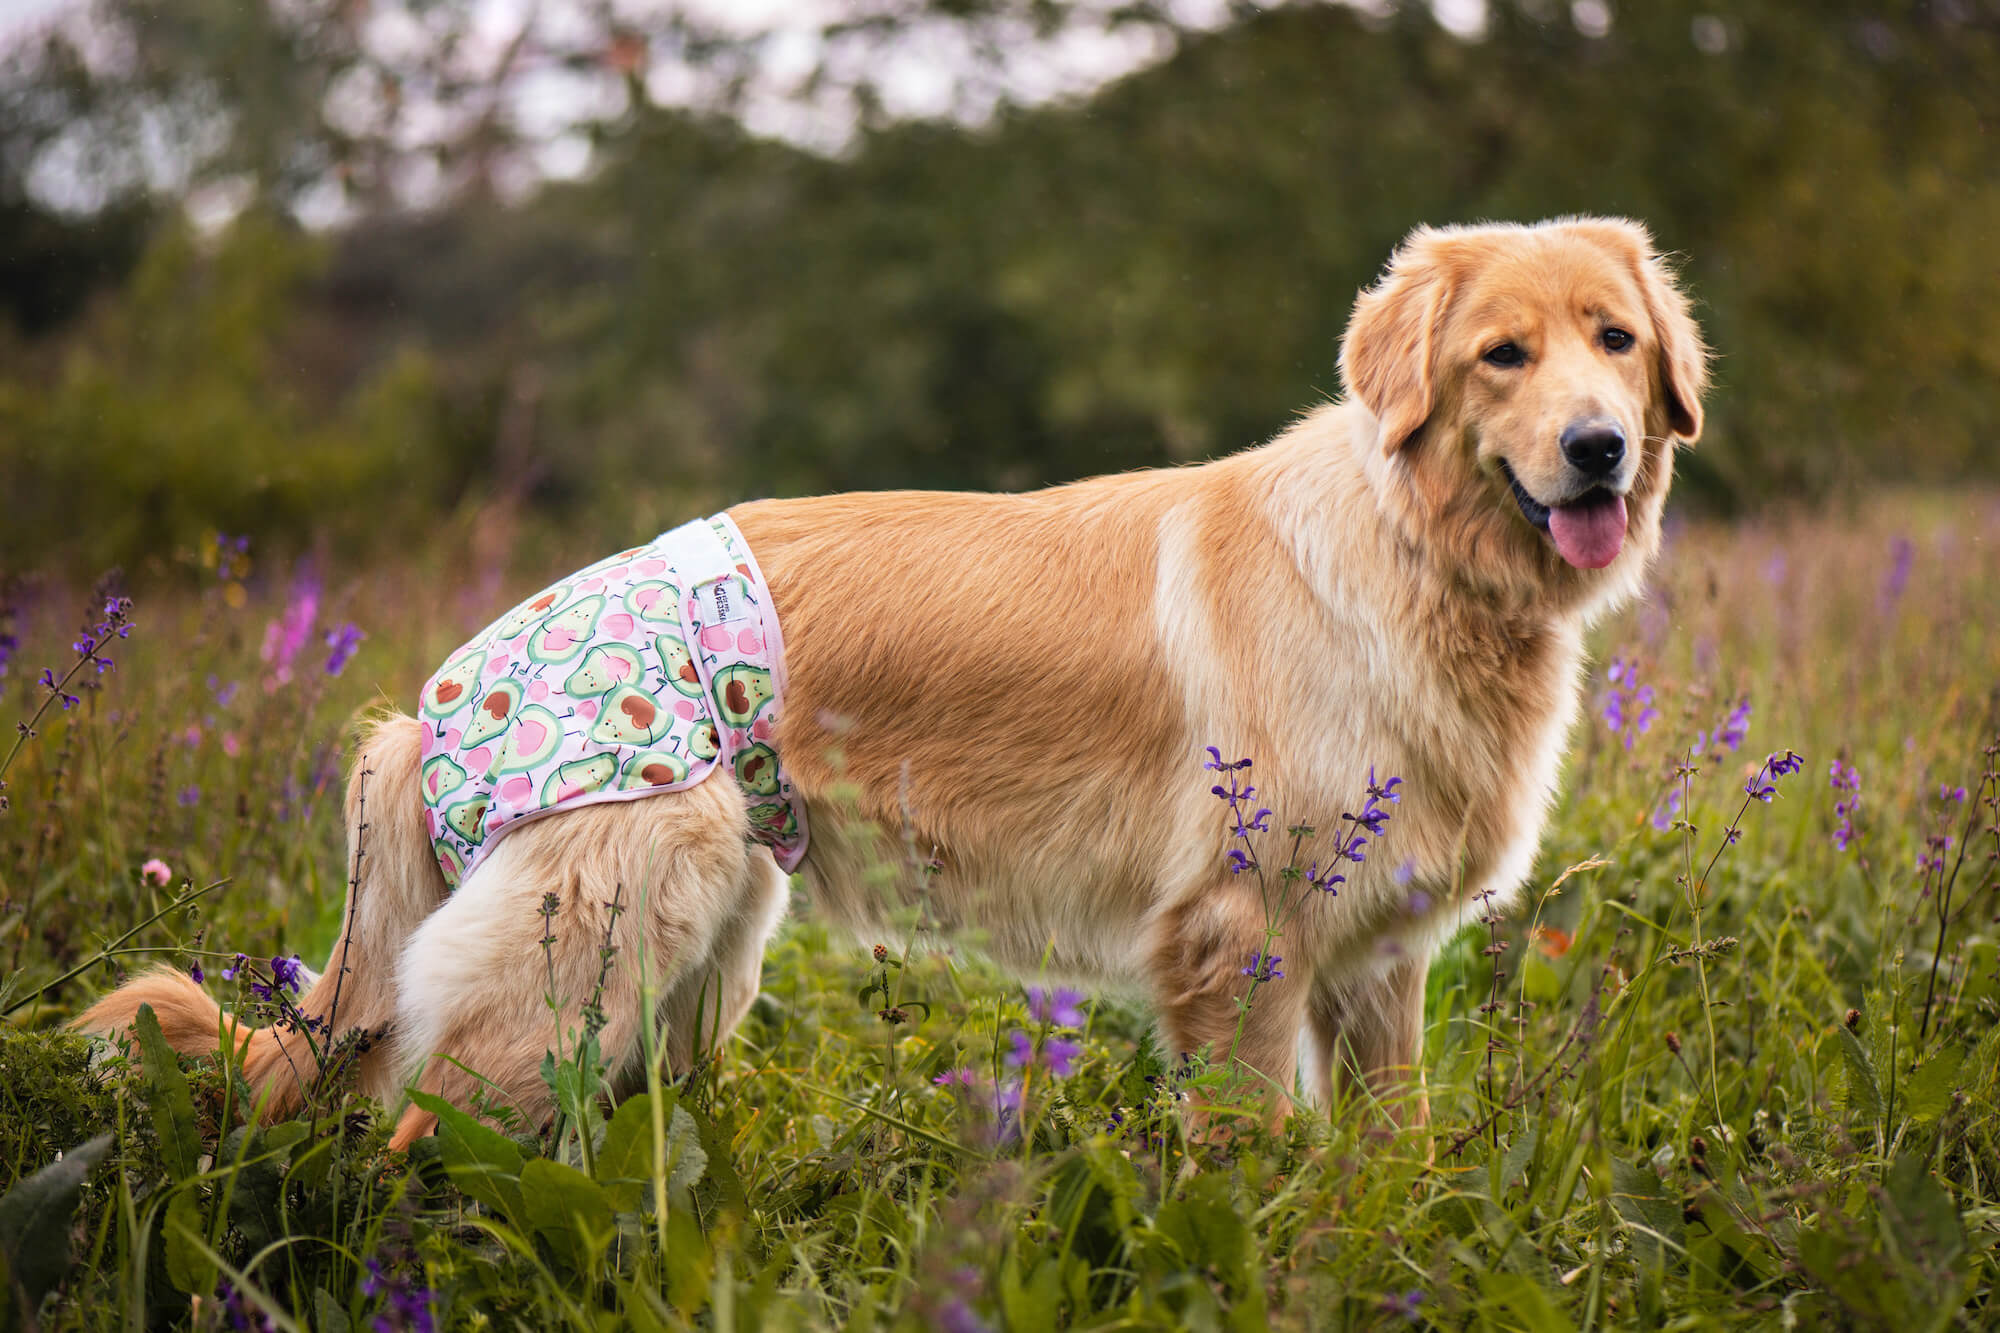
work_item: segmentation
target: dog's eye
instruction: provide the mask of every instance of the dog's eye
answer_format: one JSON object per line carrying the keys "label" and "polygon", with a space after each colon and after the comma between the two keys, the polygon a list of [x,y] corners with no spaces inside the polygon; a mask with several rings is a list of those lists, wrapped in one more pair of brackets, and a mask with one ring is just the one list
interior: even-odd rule
{"label": "dog's eye", "polygon": [[1483,360],[1492,365],[1502,367],[1515,367],[1524,363],[1526,359],[1525,353],[1517,344],[1510,342],[1502,342],[1488,349],[1483,355]]}
{"label": "dog's eye", "polygon": [[1624,351],[1634,343],[1634,336],[1628,331],[1615,327],[1604,329],[1601,339],[1606,350],[1614,352]]}

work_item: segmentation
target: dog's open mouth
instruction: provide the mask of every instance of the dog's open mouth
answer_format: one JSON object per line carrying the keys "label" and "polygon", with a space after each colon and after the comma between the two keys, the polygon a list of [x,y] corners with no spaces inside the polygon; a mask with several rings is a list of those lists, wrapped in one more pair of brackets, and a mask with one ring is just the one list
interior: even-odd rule
{"label": "dog's open mouth", "polygon": [[1577,568],[1600,569],[1612,563],[1621,551],[1627,523],[1625,496],[1597,487],[1562,505],[1549,506],[1535,499],[1518,480],[1504,458],[1498,464],[1521,511],[1530,523],[1550,536],[1563,560]]}

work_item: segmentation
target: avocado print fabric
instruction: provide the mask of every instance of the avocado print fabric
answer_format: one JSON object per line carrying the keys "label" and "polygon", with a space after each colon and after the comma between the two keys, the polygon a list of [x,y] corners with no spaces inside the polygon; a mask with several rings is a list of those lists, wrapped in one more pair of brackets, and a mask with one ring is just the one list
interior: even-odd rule
{"label": "avocado print fabric", "polygon": [[765,582],[742,534],[726,514],[687,523],[645,545],[620,552],[530,597],[453,654],[422,690],[420,712],[426,727],[421,780],[430,837],[446,882],[456,889],[504,834],[531,819],[597,802],[624,800],[688,788],[726,765],[748,802],[751,831],[790,872],[807,847],[805,812],[775,749],[785,683],[782,637]]}

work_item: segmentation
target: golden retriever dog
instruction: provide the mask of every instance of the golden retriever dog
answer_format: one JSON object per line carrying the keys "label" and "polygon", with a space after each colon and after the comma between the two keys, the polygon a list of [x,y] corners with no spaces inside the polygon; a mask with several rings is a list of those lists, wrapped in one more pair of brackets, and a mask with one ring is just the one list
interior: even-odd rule
{"label": "golden retriever dog", "polygon": [[[817,909],[866,938],[883,929],[890,903],[868,873],[882,829],[935,856],[922,907],[939,928],[967,930],[1004,967],[1144,992],[1155,1006],[1167,1048],[1240,1064],[1285,1114],[1297,1086],[1322,1099],[1351,1076],[1406,1122],[1420,1121],[1424,974],[1435,947],[1493,896],[1503,906],[1529,873],[1583,685],[1585,627],[1637,592],[1658,546],[1675,445],[1699,437],[1708,358],[1687,303],[1642,226],[1614,218],[1416,230],[1357,303],[1339,355],[1347,397],[1310,411],[1270,443],[1204,464],[1107,476],[1026,494],[865,493],[747,503],[729,511],[760,562],[784,630],[790,695],[779,738],[814,831],[800,874]],[[734,1028],[759,990],[762,948],[784,912],[788,885],[768,850],[748,839],[744,796],[726,780],[524,823],[450,893],[431,851],[419,788],[420,722],[398,715],[373,723],[357,752],[345,807],[359,881],[329,968],[298,1001],[307,1015],[382,1034],[360,1060],[361,1087],[389,1101],[412,1083],[465,1105],[485,1079],[533,1123],[549,1111],[539,1067],[552,1030],[540,903],[555,894],[554,988],[572,1021],[596,982],[604,936],[620,950],[603,998],[605,1058],[629,1071],[640,1060],[640,948],[653,963],[672,1066],[686,1067],[700,1038]],[[1295,912],[1276,945],[1285,967],[1238,1016],[1268,916],[1254,875],[1232,872],[1237,838],[1202,763],[1208,746],[1256,763],[1245,775],[1276,822],[1246,845],[1275,872],[1299,823],[1327,848],[1373,773],[1402,778],[1388,842]],[[222,1017],[211,997],[178,972],[137,977],[77,1020],[92,1031],[123,1029],[150,1002],[177,1049],[213,1051]],[[271,1114],[293,1108],[317,1071],[300,1034],[232,1028]],[[432,1125],[412,1107],[396,1134],[405,1145]],[[631,910],[606,921],[615,890]]]}

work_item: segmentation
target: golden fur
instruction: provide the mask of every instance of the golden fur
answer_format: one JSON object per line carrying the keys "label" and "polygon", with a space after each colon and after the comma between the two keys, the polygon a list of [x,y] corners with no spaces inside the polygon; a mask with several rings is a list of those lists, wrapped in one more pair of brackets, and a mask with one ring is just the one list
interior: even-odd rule
{"label": "golden fur", "polygon": [[[1245,963],[1263,941],[1264,910],[1254,884],[1227,869],[1228,829],[1200,762],[1204,746],[1254,758],[1258,805],[1326,831],[1359,805],[1368,768],[1405,780],[1386,845],[1286,928],[1284,981],[1261,988],[1232,1055],[1271,1081],[1282,1114],[1303,1033],[1316,1095],[1346,1066],[1419,1119],[1423,978],[1430,953],[1490,889],[1504,902],[1528,872],[1578,699],[1585,625],[1637,590],[1656,549],[1675,442],[1699,436],[1707,357],[1684,300],[1637,224],[1575,218],[1542,225],[1418,230],[1356,306],[1340,359],[1350,397],[1312,411],[1271,443],[1204,465],[1099,478],[1020,496],[886,493],[756,502],[731,510],[765,570],[785,630],[790,678],[782,746],[815,831],[801,874],[820,911],[861,933],[880,930],[886,904],[867,874],[874,840],[848,811],[937,852],[924,910],[1012,968],[1140,989],[1155,1002],[1169,1048],[1230,1056]],[[369,829],[349,954],[339,1023],[387,1029],[361,1071],[366,1089],[392,1098],[408,1079],[462,1101],[472,1084],[445,1055],[485,1075],[532,1116],[547,1110],[536,1069],[550,1032],[536,903],[558,894],[557,992],[579,1004],[594,980],[603,909],[616,884],[646,907],[618,923],[627,960],[642,929],[663,970],[676,1063],[689,1057],[693,995],[722,991],[725,1032],[756,994],[761,946],[783,910],[783,879],[765,850],[745,844],[741,801],[726,782],[520,825],[455,895],[446,896],[423,836],[416,721],[390,717],[361,746]],[[1567,493],[1558,433],[1579,416],[1616,420],[1630,442],[1625,543],[1606,569],[1571,568],[1510,495],[1501,462],[1537,497]],[[211,1049],[220,1020],[212,1000],[182,977],[155,972],[109,996],[78,1021],[98,1031],[124,1026],[145,1000],[182,1049]],[[248,1036],[249,1068],[282,1110],[297,1098],[299,1054],[269,1031]],[[615,970],[606,1055],[634,1060],[637,978]],[[1481,359],[1502,338],[1525,349],[1526,364],[1502,370]],[[326,1013],[335,969],[306,994],[306,1012]],[[1615,323],[1637,340],[1616,354],[1601,331]],[[398,1141],[429,1128],[413,1111]]]}

